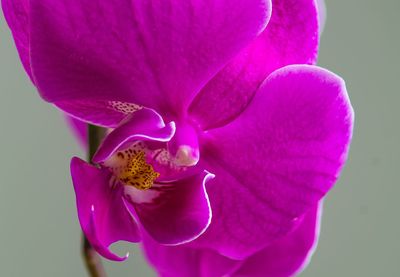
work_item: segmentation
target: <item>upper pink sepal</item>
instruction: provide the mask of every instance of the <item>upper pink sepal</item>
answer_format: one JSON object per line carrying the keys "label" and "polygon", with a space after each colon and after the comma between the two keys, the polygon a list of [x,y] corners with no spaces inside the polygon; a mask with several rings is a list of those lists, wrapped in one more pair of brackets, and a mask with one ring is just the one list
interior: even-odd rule
{"label": "upper pink sepal", "polygon": [[[152,108],[162,112],[183,112],[196,94],[221,68],[264,29],[269,19],[271,8],[270,0],[218,0],[211,3],[198,0],[184,0],[130,1],[120,0],[113,1],[87,0],[80,1],[70,0],[30,0],[30,53],[32,71],[41,96],[46,100],[53,103],[64,102],[61,107],[72,113],[73,105],[66,105],[68,101],[74,102],[79,101],[80,105],[91,105],[91,100],[124,102]],[[105,110],[97,110],[98,114],[110,112],[109,105],[101,105]],[[85,114],[81,113],[80,118],[84,119]],[[86,116],[93,117],[88,112]]]}

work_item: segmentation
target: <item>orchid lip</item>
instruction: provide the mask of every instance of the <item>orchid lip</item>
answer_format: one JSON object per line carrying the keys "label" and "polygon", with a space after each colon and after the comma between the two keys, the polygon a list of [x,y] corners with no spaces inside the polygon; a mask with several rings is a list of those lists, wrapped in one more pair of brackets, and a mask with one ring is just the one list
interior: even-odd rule
{"label": "orchid lip", "polygon": [[112,172],[116,179],[118,181],[125,185],[132,186],[140,190],[146,190],[152,187],[153,183],[160,175],[160,173],[156,172],[152,166],[146,161],[146,154],[144,150],[144,146],[142,142],[137,142],[127,149],[114,153],[108,160],[104,162],[104,166],[106,166]]}

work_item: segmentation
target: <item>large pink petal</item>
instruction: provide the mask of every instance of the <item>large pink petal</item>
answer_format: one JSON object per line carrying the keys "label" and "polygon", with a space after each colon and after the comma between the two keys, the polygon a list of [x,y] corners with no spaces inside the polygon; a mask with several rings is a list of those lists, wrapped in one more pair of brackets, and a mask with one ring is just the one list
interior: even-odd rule
{"label": "large pink petal", "polygon": [[200,125],[205,129],[223,125],[241,112],[251,100],[260,85],[270,73],[279,68],[291,64],[315,64],[317,57],[319,39],[318,32],[318,18],[315,0],[272,0],[272,14],[271,19],[263,33],[237,56],[222,70],[214,77],[196,97],[190,108],[190,112]]}
{"label": "large pink petal", "polygon": [[6,20],[12,33],[18,53],[24,68],[28,75],[33,80],[30,66],[29,53],[29,0],[1,0],[2,9]]}
{"label": "large pink petal", "polygon": [[297,65],[283,68],[270,75],[262,86],[249,106],[234,122],[222,128],[210,130],[202,139],[202,158],[206,164],[206,169],[215,174],[216,178],[210,181],[207,187],[214,216],[212,223],[204,235],[197,240],[198,244],[216,249],[223,254],[235,258],[243,258],[263,248],[276,239],[285,235],[297,225],[298,219],[320,200],[333,186],[346,159],[352,132],[353,114],[344,83],[342,79],[326,70],[313,66]]}
{"label": "large pink petal", "polygon": [[228,276],[240,266],[242,262],[230,259],[219,254],[212,250],[191,248],[185,245],[175,246],[166,246],[159,244],[147,236],[143,234],[143,248],[147,258],[160,276],[165,277],[215,277]]}
{"label": "large pink petal", "polygon": [[[205,189],[205,184],[214,176],[206,171],[198,174],[182,179],[170,183],[154,184],[150,190],[144,192],[136,191],[129,194],[132,198],[131,204],[137,216],[147,233],[158,243],[170,245],[176,245],[190,241],[202,234],[209,225],[211,220],[211,211],[207,193]],[[155,196],[152,198],[147,197],[144,193]],[[142,192],[143,198],[138,194]]]}
{"label": "large pink petal", "polygon": [[291,233],[282,238],[245,260],[239,269],[231,277],[290,277],[301,271],[309,262],[317,244],[320,226],[320,219],[322,211],[322,203],[320,207],[314,208],[307,213],[298,228]]}
{"label": "large pink petal", "polygon": [[108,249],[111,244],[118,241],[123,240],[131,242],[137,242],[141,240],[138,227],[134,219],[128,210],[123,198],[123,191],[121,187],[110,187],[110,174],[108,170],[95,167],[77,158],[73,158],[71,162],[71,172],[75,191],[79,220],[82,228],[85,235],[92,245],[100,254],[109,259],[119,261],[125,260],[128,256],[122,257],[117,256]]}
{"label": "large pink petal", "polygon": [[[60,107],[73,114],[77,110],[67,110],[75,105],[66,105],[66,101],[78,101],[80,105],[91,105],[89,100],[110,101],[118,101],[142,105],[163,112],[171,111],[181,113],[201,87],[243,47],[263,30],[269,18],[270,0],[222,0],[212,1],[190,0],[166,0],[148,1],[118,0],[113,1],[85,0],[80,1],[70,0],[31,0],[31,58],[34,77],[43,98],[50,102],[65,102]],[[90,122],[92,113],[78,117],[88,116]],[[96,112],[101,114],[101,109]]]}

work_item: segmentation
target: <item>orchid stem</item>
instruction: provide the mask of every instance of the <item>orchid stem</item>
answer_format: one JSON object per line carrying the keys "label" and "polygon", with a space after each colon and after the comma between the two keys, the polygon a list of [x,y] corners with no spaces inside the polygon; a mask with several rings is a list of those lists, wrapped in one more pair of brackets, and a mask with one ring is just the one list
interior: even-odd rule
{"label": "orchid stem", "polygon": [[106,133],[106,131],[104,128],[95,126],[90,124],[88,124],[88,142],[89,146],[88,153],[88,162],[91,162],[92,159],[100,144]]}
{"label": "orchid stem", "polygon": [[[87,239],[83,233],[82,248],[84,262],[90,276],[91,277],[105,277],[107,276],[105,272],[104,268],[102,264],[101,258],[99,255]],[[103,128],[88,124],[88,161],[91,162],[92,158],[100,145],[101,141],[105,134],[105,129]]]}

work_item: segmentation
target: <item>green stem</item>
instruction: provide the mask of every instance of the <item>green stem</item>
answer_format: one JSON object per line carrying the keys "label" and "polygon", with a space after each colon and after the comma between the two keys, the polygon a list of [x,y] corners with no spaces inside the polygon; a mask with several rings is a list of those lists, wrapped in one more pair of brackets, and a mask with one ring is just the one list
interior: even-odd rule
{"label": "green stem", "polygon": [[[107,277],[99,255],[87,239],[83,233],[82,246],[82,250],[84,262],[90,276],[93,277]],[[103,128],[88,124],[88,147],[89,145],[88,154],[88,161],[91,162],[93,156],[97,150],[105,134],[105,129]]]}
{"label": "green stem", "polygon": [[88,124],[88,142],[89,146],[88,153],[88,160],[90,163],[92,159],[100,144],[106,133],[106,130],[103,128]]}

